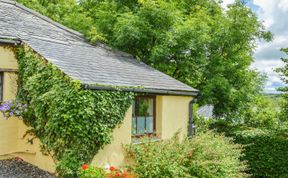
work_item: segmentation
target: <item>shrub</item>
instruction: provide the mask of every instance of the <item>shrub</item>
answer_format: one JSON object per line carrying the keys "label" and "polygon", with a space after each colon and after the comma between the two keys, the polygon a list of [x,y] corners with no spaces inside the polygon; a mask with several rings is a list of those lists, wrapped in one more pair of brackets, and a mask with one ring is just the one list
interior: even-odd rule
{"label": "shrub", "polygon": [[[226,128],[224,130],[223,124],[218,123],[213,125],[218,127],[218,131],[225,131],[226,135],[234,138],[236,143],[245,145],[243,152],[244,154],[241,159],[247,161],[249,168],[248,173],[252,174],[254,178],[255,177],[288,177],[288,161],[287,163],[288,155],[288,133],[287,127],[271,130],[266,129],[254,128],[243,126],[226,124]],[[218,126],[223,125],[220,127]]]}
{"label": "shrub", "polygon": [[248,161],[249,165],[249,173],[253,174],[253,177],[288,177],[288,161],[287,163],[288,155],[288,139],[287,132],[277,131],[272,131],[257,129],[249,129],[236,132],[234,137],[237,143],[248,145],[245,148],[245,155],[242,159]]}
{"label": "shrub", "polygon": [[115,168],[114,166],[110,166],[109,170],[104,170],[103,168],[93,167],[86,164],[83,164],[81,168],[78,173],[79,178],[136,178],[137,176],[133,174],[126,169],[123,170]]}
{"label": "shrub", "polygon": [[200,133],[191,140],[187,138],[182,141],[179,140],[178,135],[171,139],[157,142],[145,142],[142,144],[126,146],[127,156],[131,161],[129,164],[130,169],[141,177],[217,177],[243,177],[248,176],[244,172],[246,168],[246,164],[244,162],[240,162],[239,157],[242,156],[241,151],[241,146],[233,143],[231,139],[227,138],[222,135],[216,134],[212,132],[208,132],[204,133]]}
{"label": "shrub", "polygon": [[80,169],[78,174],[79,178],[104,178],[106,177],[106,173],[104,169],[95,167],[90,167],[87,165],[83,165],[81,169]]}

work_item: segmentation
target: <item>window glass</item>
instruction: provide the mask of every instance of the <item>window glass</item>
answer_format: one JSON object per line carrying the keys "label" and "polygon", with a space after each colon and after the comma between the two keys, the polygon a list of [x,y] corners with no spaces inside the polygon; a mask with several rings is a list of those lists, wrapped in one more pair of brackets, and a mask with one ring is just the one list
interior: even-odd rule
{"label": "window glass", "polygon": [[133,111],[132,126],[132,134],[134,135],[138,135],[149,134],[154,133],[155,130],[153,129],[155,128],[154,123],[155,115],[154,117],[155,103],[155,97],[149,96],[139,96],[141,97],[136,97],[135,101],[133,102],[132,113]]}

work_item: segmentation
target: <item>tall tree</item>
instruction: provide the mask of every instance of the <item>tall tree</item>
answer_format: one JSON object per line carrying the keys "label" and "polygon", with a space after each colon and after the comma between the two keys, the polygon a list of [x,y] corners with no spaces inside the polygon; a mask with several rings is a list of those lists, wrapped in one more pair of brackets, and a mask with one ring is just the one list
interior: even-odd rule
{"label": "tall tree", "polygon": [[[258,39],[271,40],[271,34],[265,31],[263,26],[255,14],[240,1],[229,6],[225,11],[218,0],[95,0],[87,0],[71,1],[55,0],[50,2],[39,0],[17,0],[66,25],[84,33],[91,42],[103,41],[111,46],[132,54],[138,59],[171,76],[201,91],[200,104],[213,104],[215,108],[214,113],[218,116],[230,116],[235,114],[246,107],[246,103],[251,101],[255,95],[259,93],[262,85],[262,77],[256,72],[248,68],[253,61],[252,54],[256,45],[255,41]],[[78,16],[82,18],[74,18]]]}
{"label": "tall tree", "polygon": [[[283,100],[281,112],[281,119],[284,121],[288,121],[288,86],[280,88],[279,87],[279,91],[283,92],[282,97],[283,95]],[[288,58],[282,58],[282,60],[285,64],[285,66],[281,68],[277,69],[277,70],[280,74],[282,78],[282,81],[286,84],[288,84]],[[288,56],[288,48],[284,48],[286,49],[281,49],[281,51],[285,52]]]}

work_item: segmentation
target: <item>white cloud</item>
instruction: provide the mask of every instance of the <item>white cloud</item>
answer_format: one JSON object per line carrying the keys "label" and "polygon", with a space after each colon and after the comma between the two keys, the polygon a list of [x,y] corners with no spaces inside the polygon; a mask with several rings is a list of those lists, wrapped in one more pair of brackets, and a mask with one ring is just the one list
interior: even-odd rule
{"label": "white cloud", "polygon": [[280,3],[278,5],[279,8],[286,12],[288,11],[288,5],[287,0],[280,0]]}
{"label": "white cloud", "polygon": [[265,87],[265,92],[276,92],[276,88],[284,85],[280,79],[279,75],[273,70],[276,68],[281,67],[284,65],[280,58],[286,55],[279,50],[282,48],[288,47],[288,30],[287,32],[288,24],[287,18],[288,14],[288,0],[251,0],[254,5],[258,7],[256,8],[258,9],[252,8],[263,22],[267,30],[271,31],[274,35],[274,40],[268,43],[266,42],[260,41],[254,55],[255,61],[251,68],[257,68],[257,70],[264,73],[269,77]]}
{"label": "white cloud", "polygon": [[276,69],[283,66],[284,65],[282,61],[280,60],[257,60],[252,64],[251,68],[254,69],[258,70],[258,71],[267,75],[267,81],[265,87],[265,92],[274,93],[276,92],[276,88],[282,86],[282,82],[279,76],[275,71],[275,69]]}

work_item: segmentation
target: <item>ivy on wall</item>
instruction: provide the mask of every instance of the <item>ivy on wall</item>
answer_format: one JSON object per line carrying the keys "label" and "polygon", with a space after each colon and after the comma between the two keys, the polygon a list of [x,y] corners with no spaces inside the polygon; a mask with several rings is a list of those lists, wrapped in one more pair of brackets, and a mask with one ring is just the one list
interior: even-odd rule
{"label": "ivy on wall", "polygon": [[110,143],[113,129],[123,121],[126,112],[130,106],[133,98],[133,93],[118,91],[96,91],[86,90],[82,88],[80,82],[72,79],[66,75],[57,68],[35,53],[29,47],[25,45],[16,49],[16,54],[19,66],[19,82],[18,99],[28,104],[28,110],[23,117],[24,123],[32,128],[30,132],[40,139],[42,143],[43,152],[50,154],[57,162],[57,170],[59,175],[63,177],[74,177],[77,170],[82,164],[90,162],[98,151],[106,144]]}

